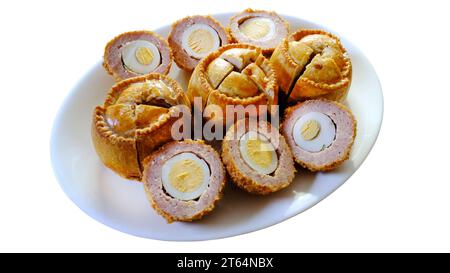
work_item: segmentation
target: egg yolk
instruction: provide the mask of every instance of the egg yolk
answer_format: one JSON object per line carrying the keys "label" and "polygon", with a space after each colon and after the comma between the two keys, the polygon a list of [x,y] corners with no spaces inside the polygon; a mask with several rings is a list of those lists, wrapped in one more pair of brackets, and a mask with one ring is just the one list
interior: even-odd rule
{"label": "egg yolk", "polygon": [[150,49],[146,47],[140,47],[136,49],[135,55],[136,59],[140,64],[145,65],[149,65],[152,61],[154,56],[153,55]]}
{"label": "egg yolk", "polygon": [[251,39],[255,39],[256,40],[261,39],[265,37],[269,34],[270,31],[269,20],[264,18],[253,18],[246,21],[242,24],[239,27],[240,31],[246,36]]}
{"label": "egg yolk", "polygon": [[317,121],[313,120],[307,120],[309,121],[305,122],[301,128],[301,134],[303,138],[304,139],[308,141],[311,140],[315,139],[318,135],[320,131],[320,125]]}
{"label": "egg yolk", "polygon": [[192,31],[188,38],[188,44],[191,49],[195,52],[200,54],[205,53],[212,51],[214,43],[214,38],[211,33],[206,30],[202,29],[199,29]]}
{"label": "egg yolk", "polygon": [[204,180],[204,172],[201,166],[192,159],[183,159],[173,164],[168,176],[171,185],[176,189],[181,192],[191,192],[196,190],[201,185]]}
{"label": "egg yolk", "polygon": [[247,146],[247,152],[249,157],[255,164],[261,166],[259,167],[265,168],[269,167],[272,163],[272,156],[273,150],[271,146],[271,144],[261,140],[262,139],[256,138],[258,139],[249,139],[246,144]]}

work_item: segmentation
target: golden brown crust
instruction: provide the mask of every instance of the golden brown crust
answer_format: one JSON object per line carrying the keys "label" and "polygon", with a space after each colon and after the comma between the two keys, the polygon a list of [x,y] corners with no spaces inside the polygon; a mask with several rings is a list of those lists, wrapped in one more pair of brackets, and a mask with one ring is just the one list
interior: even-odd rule
{"label": "golden brown crust", "polygon": [[92,140],[98,155],[104,164],[109,168],[113,170],[121,176],[128,179],[140,180],[141,175],[138,163],[136,147],[136,143],[134,139],[116,135],[112,132],[104,119],[104,114],[105,110],[102,106],[97,106],[94,111],[92,125]]}
{"label": "golden brown crust", "polygon": [[[226,180],[226,176],[225,174],[220,182],[219,189],[219,194],[216,195],[211,204],[198,213],[190,217],[184,218],[175,217],[161,209],[158,205],[153,198],[149,188],[146,183],[144,183],[145,187],[144,187],[147,197],[150,202],[152,207],[155,211],[166,219],[169,224],[175,221],[189,222],[200,219],[204,216],[211,212],[215,207],[218,201],[222,198],[223,194],[223,190],[225,186]],[[143,162],[144,169],[143,174],[143,181],[147,181],[148,177],[147,176],[148,171],[149,163],[155,160],[159,156],[164,153],[174,145],[176,145],[180,142],[175,141],[166,144],[161,147],[156,151],[144,159]],[[201,140],[191,140],[187,139],[182,141],[185,143],[207,146],[208,150],[212,153],[218,158],[220,158],[219,153],[210,146],[206,144]],[[219,164],[222,172],[226,174],[223,164]]]}
{"label": "golden brown crust", "polygon": [[[276,75],[270,63],[261,53],[261,49],[248,44],[229,44],[203,58],[195,69],[190,79],[187,94],[192,104],[194,101],[194,97],[202,97],[202,107],[213,104],[219,106],[222,110],[225,115],[226,113],[226,105],[240,105],[244,106],[249,105],[265,105],[269,106],[277,103],[278,91],[278,87],[276,81]],[[262,90],[256,96],[244,98],[236,97],[231,97],[213,88],[210,83],[207,77],[207,69],[209,64],[224,52],[232,48],[250,49],[256,51],[257,55],[256,60],[253,62],[261,67],[266,74],[267,80],[268,78],[266,89]],[[226,115],[218,117],[216,115],[215,119],[222,120]]]}
{"label": "golden brown crust", "polygon": [[171,130],[172,126],[178,119],[177,115],[173,115],[177,111],[176,106],[170,108],[169,112],[160,119],[159,122],[153,124],[141,130],[136,130],[136,136],[137,148],[139,159],[144,159],[156,149],[165,143],[172,140]]}
{"label": "golden brown crust", "polygon": [[92,128],[92,139],[97,153],[102,161],[106,166],[125,178],[131,179],[140,180],[141,174],[140,162],[150,153],[156,148],[172,139],[170,130],[173,123],[178,119],[172,114],[181,106],[175,105],[170,107],[168,113],[163,113],[157,121],[144,128],[136,128],[133,136],[124,136],[119,133],[114,131],[105,119],[105,112],[107,107],[114,105],[122,91],[126,90],[127,87],[134,83],[143,82],[147,80],[161,80],[171,88],[175,94],[173,98],[180,104],[190,107],[190,104],[183,91],[175,81],[164,75],[160,74],[150,74],[142,76],[128,79],[120,82],[113,86],[108,93],[103,106],[98,106],[94,109]]}
{"label": "golden brown crust", "polygon": [[[280,87],[285,94],[290,93],[288,100],[292,102],[309,99],[322,98],[339,101],[344,99],[350,87],[352,72],[352,67],[350,59],[347,52],[340,42],[339,38],[332,34],[322,30],[317,30],[301,29],[293,33],[276,48],[270,60],[277,74]],[[336,43],[343,56],[344,65],[340,72],[341,74],[341,79],[334,83],[316,82],[300,74],[303,68],[299,66],[288,52],[289,41],[298,41],[307,36],[317,34],[325,35],[333,39]],[[293,85],[292,90],[288,89]],[[301,77],[296,80],[299,75]],[[294,79],[297,82],[293,83]]]}
{"label": "golden brown crust", "polygon": [[[172,52],[167,41],[163,37],[156,33],[151,31],[141,30],[136,31],[131,31],[120,34],[115,37],[106,44],[104,51],[104,59],[102,65],[107,73],[113,76],[114,80],[117,82],[124,80],[110,65],[107,59],[110,54],[110,51],[115,42],[120,39],[129,35],[138,34],[147,34],[153,36],[159,40],[169,52],[169,58],[167,67],[159,73],[164,74],[168,74],[170,70],[173,61],[173,57]],[[159,47],[158,50],[162,50]],[[136,74],[135,76],[141,76]]]}
{"label": "golden brown crust", "polygon": [[[259,10],[255,9],[248,8],[243,11],[242,12],[237,14],[230,18],[230,24],[241,17],[244,14],[249,14],[249,17],[250,16],[255,13],[263,13],[275,18],[279,19],[279,21],[286,29],[288,34],[290,30],[290,26],[288,22],[284,19],[282,18],[274,11]],[[229,26],[227,30],[231,38],[231,42],[234,43],[239,43],[241,42],[236,35]],[[275,50],[276,46],[272,47],[270,47],[262,48],[262,53],[267,56],[271,54]]]}
{"label": "golden brown crust", "polygon": [[270,59],[272,65],[277,76],[277,81],[279,85],[282,92],[287,96],[293,80],[300,71],[299,65],[292,59],[288,52],[288,46],[289,48],[288,40],[284,39],[274,51]]}
{"label": "golden brown crust", "polygon": [[[334,161],[328,164],[321,165],[317,165],[309,162],[305,162],[298,159],[294,155],[294,160],[301,166],[313,172],[324,171],[330,171],[335,169],[345,161],[349,159],[350,153],[356,137],[357,129],[357,123],[355,118],[352,112],[348,107],[341,103],[336,101],[332,101],[337,107],[346,112],[351,119],[352,120],[352,124],[354,128],[351,142],[347,149],[344,152],[341,157]],[[306,102],[301,102],[296,105],[290,107],[285,110],[285,114],[284,121],[298,108],[302,106]],[[319,101],[324,101],[328,102],[329,100],[321,98],[320,97]],[[279,131],[284,132],[283,127],[283,123]]]}

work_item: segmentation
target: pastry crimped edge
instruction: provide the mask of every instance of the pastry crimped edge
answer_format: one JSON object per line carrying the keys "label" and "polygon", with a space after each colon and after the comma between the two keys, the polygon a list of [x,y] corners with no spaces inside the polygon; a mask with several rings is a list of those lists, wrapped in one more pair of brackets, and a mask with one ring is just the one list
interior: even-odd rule
{"label": "pastry crimped edge", "polygon": [[[169,58],[167,68],[159,73],[167,75],[169,73],[173,60],[173,56],[172,51],[166,39],[160,35],[152,31],[144,30],[138,30],[134,31],[130,31],[122,33],[116,36],[107,43],[104,50],[104,55],[102,65],[108,74],[112,75],[116,83],[127,79],[122,79],[109,65],[106,59],[109,54],[110,48],[114,44],[116,40],[120,39],[120,38],[128,35],[133,34],[143,33],[151,35],[155,37],[161,41],[169,51]],[[140,75],[133,72],[138,77],[145,75]],[[160,51],[159,47],[157,51]],[[147,75],[149,74],[144,74]]]}
{"label": "pastry crimped edge", "polygon": [[[242,189],[250,193],[260,195],[267,195],[288,187],[292,182],[295,177],[296,170],[293,166],[293,172],[287,179],[284,183],[275,185],[263,185],[255,181],[242,171],[237,165],[237,161],[233,158],[233,154],[226,138],[224,138],[222,142],[222,160],[233,183]],[[278,134],[280,144],[282,144],[285,148],[282,156],[286,156],[291,159],[293,164],[293,155],[291,151],[289,146],[285,140],[284,136],[278,131],[275,132]],[[238,122],[242,122],[244,120],[239,120],[231,127],[228,132],[232,132]],[[264,126],[268,124],[270,126],[270,130],[277,130],[271,126],[269,122],[265,122]],[[260,128],[260,122],[258,122],[258,128]],[[250,130],[245,130],[244,130],[246,134]]]}
{"label": "pastry crimped edge", "polygon": [[[261,49],[255,46],[247,44],[228,44],[211,53],[201,60],[195,69],[190,79],[187,94],[189,99],[194,107],[193,98],[197,96],[202,98],[202,106],[203,108],[209,104],[215,104],[225,110],[224,106],[229,105],[266,105],[270,108],[270,102],[277,102],[278,92],[278,87],[276,79],[276,74],[268,60],[263,57]],[[273,97],[264,90],[257,95],[252,97],[244,98],[231,97],[224,94],[217,90],[212,88],[207,78],[206,72],[208,65],[225,51],[234,48],[251,49],[256,51],[259,55],[255,61],[256,64],[264,64],[264,72],[267,73],[266,69],[274,73],[265,76],[269,76],[269,81],[266,89],[271,91],[273,93]]]}
{"label": "pastry crimped edge", "polygon": [[103,106],[97,106],[94,110],[91,131],[93,145],[97,153],[104,165],[111,169],[122,177],[127,179],[140,180],[141,176],[141,171],[139,167],[138,153],[135,139],[118,135],[112,131],[112,130],[106,122],[104,117],[105,109]]}
{"label": "pastry crimped edge", "polygon": [[[140,180],[142,176],[141,167],[141,163],[144,155],[149,154],[151,150],[171,140],[170,133],[170,127],[177,118],[170,115],[175,111],[177,106],[171,106],[163,118],[149,127],[141,129],[136,129],[134,137],[125,137],[119,134],[115,133],[105,120],[104,115],[107,107],[114,104],[119,94],[127,87],[134,83],[141,82],[147,80],[161,80],[176,92],[177,97],[183,97],[184,104],[190,108],[190,103],[184,95],[183,91],[174,80],[164,74],[151,73],[142,76],[126,79],[116,84],[109,90],[103,106],[97,106],[94,110],[92,128],[92,139],[96,151],[103,163],[109,168],[113,170],[121,176],[128,179]],[[140,142],[144,139],[154,135],[155,132],[159,141],[153,141],[149,144],[142,145]],[[119,161],[111,159],[112,157],[124,158]],[[168,133],[160,129],[167,129],[167,126],[169,126]]]}
{"label": "pastry crimped edge", "polygon": [[[324,171],[330,171],[336,168],[344,162],[349,159],[352,148],[356,137],[357,131],[357,122],[353,113],[348,107],[341,103],[337,101],[331,101],[338,107],[350,115],[354,128],[351,142],[341,157],[334,161],[329,164],[319,165],[313,164],[299,160],[298,161],[293,152],[293,157],[295,161],[301,166],[313,172]],[[285,111],[284,120],[285,122],[290,114],[309,100],[301,102],[294,106],[288,107]],[[321,98],[315,100],[328,102],[332,100]],[[284,136],[283,126],[284,128],[284,122],[281,125],[280,130]]]}
{"label": "pastry crimped edge", "polygon": [[[249,8],[248,8],[243,11],[235,15],[230,18],[230,25],[235,19],[235,18],[240,16],[244,13],[266,13],[273,16],[278,18],[281,19],[282,24],[286,27],[287,33],[288,36],[290,31],[290,26],[288,21],[281,17],[274,11],[260,10]],[[227,27],[227,30],[231,38],[231,42],[234,43],[239,43],[239,42],[232,30],[231,27]],[[274,46],[274,47],[265,48],[261,48],[263,54],[267,56],[268,55],[272,54],[275,49],[278,46]]]}
{"label": "pastry crimped edge", "polygon": [[[174,56],[176,54],[172,49],[172,47],[170,41],[170,37],[172,37],[172,34],[175,28],[182,22],[188,18],[192,18],[197,16],[187,16],[183,18],[178,20],[172,24],[172,27],[170,32],[168,36],[168,43],[173,54],[172,55],[177,66],[181,69],[187,71],[192,71],[196,68],[190,70],[190,67],[188,67],[183,63],[179,62]],[[229,33],[225,27],[218,21],[210,15],[196,15],[199,16],[204,17],[209,19],[219,26],[223,29],[228,40],[227,44],[229,44],[232,40],[232,39]],[[220,42],[223,43],[223,41]],[[181,50],[183,50],[182,47]]]}
{"label": "pastry crimped edge", "polygon": [[[224,190],[227,178],[226,172],[223,164],[220,164],[221,170],[224,174],[222,181],[220,181],[219,192],[209,206],[205,208],[200,212],[188,218],[179,218],[175,217],[161,209],[159,207],[153,199],[151,194],[147,186],[144,187],[146,194],[147,198],[150,202],[152,207],[155,211],[166,219],[169,224],[175,221],[188,222],[200,219],[204,216],[208,214],[214,209],[218,202],[223,196],[223,190]],[[165,152],[171,145],[176,145],[179,141],[174,141],[164,145],[143,160],[143,164],[144,168],[142,182],[147,180],[146,170],[148,166],[150,161],[154,160],[160,154]],[[187,139],[182,141],[186,143],[205,145],[218,158],[220,158],[220,156],[215,149],[208,145],[202,140],[193,140]],[[146,183],[143,184],[146,185]]]}
{"label": "pastry crimped edge", "polygon": [[[277,74],[279,75],[278,80],[282,89],[287,96],[286,91],[289,94],[288,101],[295,101],[309,99],[316,99],[323,98],[336,101],[342,101],[346,96],[350,88],[352,76],[352,64],[347,52],[341,43],[339,38],[333,34],[323,30],[309,29],[299,29],[299,30],[289,35],[287,39],[283,40],[277,48],[272,56],[275,56],[273,61],[271,61]],[[290,88],[287,85],[284,79],[290,79],[295,80],[295,71],[299,65],[292,59],[288,51],[288,43],[291,41],[297,41],[306,36],[314,34],[320,34],[328,36],[334,39],[342,53],[345,63],[344,67],[341,71],[342,79],[337,82],[332,84],[316,82],[307,78],[299,77],[293,85],[291,90],[285,90]]]}

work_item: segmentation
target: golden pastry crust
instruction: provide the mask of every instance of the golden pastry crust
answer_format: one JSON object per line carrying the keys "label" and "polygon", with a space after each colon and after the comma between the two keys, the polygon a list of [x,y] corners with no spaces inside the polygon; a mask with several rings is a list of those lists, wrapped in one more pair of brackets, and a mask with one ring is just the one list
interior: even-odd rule
{"label": "golden pastry crust", "polygon": [[[292,34],[279,45],[275,50],[270,60],[277,74],[277,79],[284,96],[288,96],[288,102],[302,101],[307,99],[324,98],[339,101],[344,99],[350,87],[352,74],[352,65],[348,54],[338,38],[332,34],[322,30],[315,30],[301,29]],[[289,50],[290,43],[298,42],[309,49],[307,53],[295,55]],[[300,61],[293,59],[298,56],[309,58],[306,64],[300,63],[305,60]],[[316,40],[301,41],[303,37],[314,36]],[[322,37],[328,37],[334,42],[330,44]]]}
{"label": "golden pastry crust", "polygon": [[127,179],[139,180],[141,176],[137,155],[137,151],[135,141],[133,138],[121,136],[113,133],[107,124],[104,118],[105,108],[101,106],[97,106],[94,111],[93,116],[93,120],[91,130],[93,145],[99,157],[104,164],[121,176]]}
{"label": "golden pastry crust", "polygon": [[[334,105],[343,111],[347,113],[351,120],[351,124],[354,129],[352,133],[351,141],[348,146],[338,159],[327,164],[323,164],[321,165],[310,162],[303,161],[294,156],[294,160],[301,166],[313,172],[324,171],[330,171],[335,169],[345,161],[349,159],[352,148],[356,137],[357,129],[357,122],[351,110],[346,106],[336,101],[332,101]],[[286,139],[288,133],[284,130],[286,121],[292,115],[294,111],[301,107],[306,103],[312,102],[310,101],[304,101],[306,102],[301,102],[294,106],[289,107],[285,110],[284,121],[281,125],[280,130]],[[329,102],[331,100],[321,98],[316,100],[319,101]]]}
{"label": "golden pastry crust", "polygon": [[[296,171],[294,167],[293,156],[289,147],[281,134],[267,122],[263,121],[258,121],[258,133],[261,133],[272,141],[278,140],[276,151],[279,159],[279,164],[273,175],[263,175],[248,167],[242,158],[239,151],[235,146],[239,145],[240,137],[249,131],[248,123],[246,119],[242,119],[230,127],[222,143],[222,160],[233,182],[239,187],[250,193],[261,195],[266,195],[280,190],[290,185],[294,178]],[[237,134],[239,131],[237,126],[245,126],[245,130],[242,131],[242,135]],[[265,134],[262,128],[267,128]]]}
{"label": "golden pastry crust", "polygon": [[[182,89],[178,85],[175,81],[164,75],[160,74],[149,74],[147,75],[128,79],[120,82],[112,87],[107,96],[103,106],[97,106],[94,111],[92,126],[92,138],[95,149],[100,158],[105,165],[123,177],[129,179],[140,180],[142,174],[140,165],[142,160],[156,148],[172,139],[170,130],[172,125],[179,118],[175,114],[183,105],[190,108],[190,104]],[[152,103],[149,98],[154,99],[152,91],[144,88],[145,84],[160,80],[165,86],[170,88],[170,94],[157,94],[166,96],[159,98],[167,102],[167,111],[161,111],[156,120],[150,116],[150,124],[134,119],[134,125],[129,119],[129,117],[121,117],[119,114],[114,121],[108,121],[108,117],[106,114],[108,107],[114,107],[116,102],[128,104],[135,109],[137,105],[148,103]],[[131,131],[124,132],[115,128],[115,124],[121,124],[121,118],[125,118],[127,123],[135,126]],[[158,92],[159,90],[153,88],[153,92]],[[144,84],[141,86],[135,86],[135,84]],[[121,98],[121,94],[127,95]]]}
{"label": "golden pastry crust", "polygon": [[[118,82],[131,77],[143,76],[141,75],[130,71],[122,66],[122,68],[117,68],[116,65],[113,65],[111,60],[111,55],[117,55],[112,53],[113,50],[118,50],[114,48],[116,48],[118,44],[129,42],[135,39],[128,39],[128,37],[151,37],[158,44],[155,45],[158,49],[161,55],[161,65],[157,68],[152,73],[168,74],[170,70],[173,59],[172,53],[168,43],[163,37],[151,31],[140,30],[138,31],[131,31],[123,33],[115,37],[106,44],[104,51],[104,56],[102,65],[108,74],[112,75],[115,81]],[[120,55],[112,57],[113,58],[121,58],[121,56]]]}
{"label": "golden pastry crust", "polygon": [[[216,206],[218,201],[222,198],[223,194],[223,190],[225,186],[226,180],[226,175],[223,175],[222,179],[218,182],[218,186],[219,190],[218,194],[214,196],[209,205],[205,207],[200,211],[192,216],[186,217],[177,217],[173,215],[168,213],[160,207],[154,199],[150,188],[147,183],[144,183],[144,187],[147,197],[150,202],[152,207],[155,211],[166,219],[169,224],[175,221],[189,222],[200,219],[204,216],[210,213]],[[167,151],[173,148],[173,146],[178,145],[179,142],[174,141],[167,144],[161,147],[150,155],[144,159],[143,164],[144,168],[142,181],[148,181],[149,179],[148,173],[149,163],[154,161],[162,155],[166,154]],[[208,152],[212,153],[215,158],[220,158],[219,154],[213,148],[206,144],[201,140],[187,140],[189,139],[183,141],[183,143],[195,145],[201,145],[207,147]],[[216,167],[221,169],[216,171],[226,174],[224,166],[219,160]]]}
{"label": "golden pastry crust", "polygon": [[[245,43],[254,45],[261,48],[264,55],[270,55],[275,49],[277,44],[279,43],[278,40],[282,40],[284,38],[288,35],[290,30],[290,26],[288,22],[279,16],[276,12],[273,11],[257,10],[249,8],[230,18],[230,25],[227,29],[230,35],[232,43]],[[275,20],[276,28],[279,30],[275,30],[275,37],[270,39],[269,43],[261,41],[250,41],[252,40],[242,35],[239,30],[239,24],[246,19],[248,19],[259,15],[260,17],[262,14],[265,18],[269,18]]]}
{"label": "golden pastry crust", "polygon": [[221,93],[231,97],[236,97],[245,98],[255,96],[258,92],[258,88],[256,85],[247,75],[233,71],[229,75],[225,77],[225,78],[219,86],[218,89]]}
{"label": "golden pastry crust", "polygon": [[[276,80],[276,76],[271,64],[262,54],[260,49],[251,45],[241,44],[230,44],[220,48],[202,59],[195,69],[190,79],[187,94],[192,104],[194,104],[194,97],[201,97],[202,106],[192,105],[195,107],[202,107],[203,109],[208,105],[216,105],[220,107],[225,115],[221,116],[216,116],[212,118],[206,118],[209,120],[222,121],[226,115],[226,105],[240,105],[244,106],[251,105],[267,105],[270,112],[270,106],[278,104],[278,86]],[[256,52],[250,61],[259,67],[265,74],[264,82],[263,86],[258,86],[257,80],[254,82],[258,87],[259,91],[255,96],[246,97],[234,96],[228,96],[227,94],[220,92],[220,86],[216,89],[212,86],[208,77],[208,72],[215,75],[214,72],[208,71],[209,65],[215,60],[219,58],[226,51],[232,49],[247,49]],[[247,71],[243,74],[248,76],[253,81],[254,78],[251,72]],[[243,66],[243,71],[238,71],[242,74],[245,69]],[[218,81],[215,76],[214,82]]]}

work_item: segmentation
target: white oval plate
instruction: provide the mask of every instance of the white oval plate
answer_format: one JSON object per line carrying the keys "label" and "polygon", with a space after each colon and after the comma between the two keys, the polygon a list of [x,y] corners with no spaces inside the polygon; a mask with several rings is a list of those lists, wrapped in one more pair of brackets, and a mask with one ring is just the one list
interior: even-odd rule
{"label": "white oval plate", "polygon": [[[105,72],[100,61],[84,75],[65,100],[55,120],[51,140],[51,158],[55,174],[63,190],[76,205],[93,218],[108,226],[133,235],[160,240],[185,241],[214,239],[233,236],[257,230],[273,225],[300,213],[311,207],[329,195],[345,182],[360,166],[370,151],[376,140],[381,125],[383,112],[383,98],[380,84],[374,69],[362,52],[338,33],[331,31],[341,37],[343,43],[350,54],[353,66],[353,82],[346,102],[355,114],[358,124],[358,131],[350,159],[335,171],[315,174],[300,170],[292,184],[286,189],[266,197],[251,195],[230,186],[226,187],[224,196],[214,211],[202,220],[190,223],[178,223],[169,224],[151,208],[146,198],[142,183],[125,180],[103,166],[95,152],[91,140],[91,115],[95,106],[103,103],[106,93],[114,83],[112,77]],[[317,24],[289,16],[284,16],[291,25],[291,29],[295,30],[301,27],[327,29]],[[169,76],[177,80],[186,91],[189,74],[180,71],[174,63]],[[212,15],[226,26],[231,13]],[[167,38],[171,26],[167,25],[155,31]]]}

